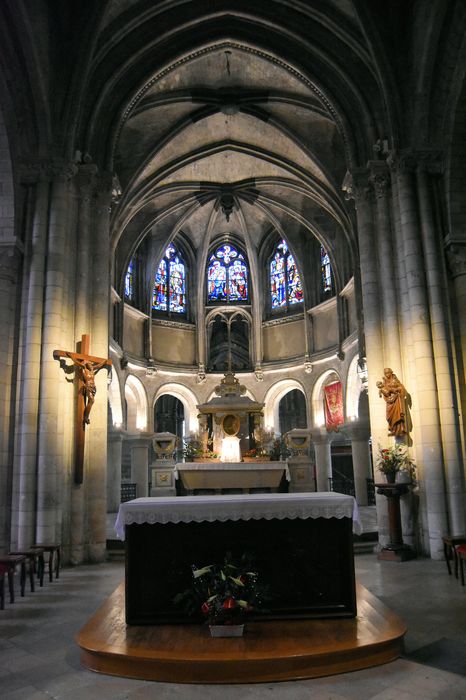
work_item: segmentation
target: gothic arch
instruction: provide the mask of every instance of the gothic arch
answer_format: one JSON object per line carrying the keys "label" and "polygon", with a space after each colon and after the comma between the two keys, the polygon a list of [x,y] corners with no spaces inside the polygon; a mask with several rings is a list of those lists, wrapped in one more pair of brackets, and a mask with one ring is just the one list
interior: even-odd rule
{"label": "gothic arch", "polygon": [[111,376],[111,381],[108,390],[108,399],[112,415],[112,420],[114,428],[120,428],[123,424],[123,411],[121,390],[120,383],[120,378],[117,372],[113,369]]}
{"label": "gothic arch", "polygon": [[191,432],[195,432],[199,429],[197,416],[198,414],[197,408],[198,400],[194,393],[189,389],[181,384],[174,382],[172,383],[168,383],[159,388],[153,399],[152,411],[154,411],[155,405],[158,399],[162,396],[168,394],[180,400],[184,407],[185,425],[184,431],[186,436]]}
{"label": "gothic arch", "polygon": [[126,380],[125,387],[125,396],[127,404],[127,429],[129,432],[139,430],[146,430],[148,422],[148,403],[145,389],[140,379],[133,375],[129,375]]}
{"label": "gothic arch", "polygon": [[347,419],[353,421],[359,419],[359,401],[360,395],[363,389],[357,370],[358,364],[358,356],[355,354],[349,365],[346,380],[346,406],[345,413]]}
{"label": "gothic arch", "polygon": [[306,393],[302,384],[296,380],[289,379],[279,381],[268,390],[264,398],[265,407],[264,408],[264,424],[266,429],[272,428],[276,434],[279,432],[279,407],[280,401],[290,390],[297,389],[303,393],[306,401],[307,414],[309,415],[309,408]]}
{"label": "gothic arch", "polygon": [[325,420],[323,400],[323,388],[329,378],[335,375],[337,381],[341,381],[339,373],[334,369],[329,369],[322,373],[315,383],[312,392],[312,402],[313,424],[318,427],[323,427],[325,424]]}

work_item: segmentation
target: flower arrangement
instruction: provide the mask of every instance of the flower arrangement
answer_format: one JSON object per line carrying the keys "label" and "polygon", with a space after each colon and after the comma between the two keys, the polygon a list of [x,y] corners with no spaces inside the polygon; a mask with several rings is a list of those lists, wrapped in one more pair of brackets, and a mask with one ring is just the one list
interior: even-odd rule
{"label": "flower arrangement", "polygon": [[246,617],[254,611],[261,607],[265,593],[264,589],[258,584],[258,572],[250,569],[250,558],[244,554],[239,563],[235,563],[228,552],[222,564],[211,564],[202,567],[192,566],[193,587],[175,596],[174,603],[185,607],[187,613],[194,617],[200,612],[210,625],[234,625],[243,624]]}
{"label": "flower arrangement", "polygon": [[395,445],[388,448],[382,448],[379,444],[378,449],[378,454],[376,460],[377,467],[379,471],[387,476],[387,480],[395,478],[397,472],[402,471],[406,471],[412,476],[415,469],[415,464],[408,455],[406,445],[395,443]]}

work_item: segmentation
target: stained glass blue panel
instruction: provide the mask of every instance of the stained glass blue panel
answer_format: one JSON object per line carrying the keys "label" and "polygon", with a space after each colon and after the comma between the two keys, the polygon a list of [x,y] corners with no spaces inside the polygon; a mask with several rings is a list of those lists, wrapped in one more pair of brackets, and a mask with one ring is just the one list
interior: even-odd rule
{"label": "stained glass blue panel", "polygon": [[239,255],[236,249],[227,244],[225,244],[217,249],[216,253],[216,257],[224,261],[225,265],[228,266],[232,260],[233,260]]}
{"label": "stained glass blue panel", "polygon": [[333,290],[332,270],[329,256],[327,252],[323,246],[321,246],[321,286],[323,295],[331,294]]}
{"label": "stained glass blue panel", "polygon": [[248,297],[247,278],[247,269],[242,256],[240,255],[230,266],[228,271],[229,289],[229,297],[230,301],[246,301]]}
{"label": "stained glass blue panel", "polygon": [[226,301],[227,297],[226,288],[226,280],[227,278],[225,266],[219,260],[212,256],[208,269],[208,301]]}
{"label": "stained glass blue panel", "polygon": [[155,274],[155,279],[152,308],[159,311],[167,311],[167,263],[165,259],[162,259]]}
{"label": "stained glass blue panel", "polygon": [[287,258],[288,293],[288,303],[293,304],[298,303],[303,301],[303,293],[300,278],[294,258],[290,253]]}
{"label": "stained glass blue panel", "polygon": [[278,308],[286,305],[286,289],[285,266],[285,259],[278,249],[270,264],[270,278],[271,300],[272,308]]}
{"label": "stained glass blue panel", "polygon": [[169,264],[169,308],[172,312],[181,313],[185,312],[186,308],[185,267],[177,255]]}
{"label": "stained glass blue panel", "polygon": [[133,258],[129,263],[125,277],[125,289],[124,293],[125,297],[129,300],[133,300],[134,288],[134,263]]}

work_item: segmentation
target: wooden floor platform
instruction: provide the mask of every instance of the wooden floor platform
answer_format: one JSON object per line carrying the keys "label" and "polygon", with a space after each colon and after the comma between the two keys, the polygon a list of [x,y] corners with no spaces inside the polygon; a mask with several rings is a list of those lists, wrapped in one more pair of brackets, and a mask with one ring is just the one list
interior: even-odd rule
{"label": "wooden floor platform", "polygon": [[357,586],[358,615],[355,619],[291,620],[248,622],[243,638],[211,638],[208,627],[203,625],[171,626],[126,626],[124,610],[124,586],[123,582],[90,619],[77,635],[83,665],[89,669],[107,674],[140,679],[182,683],[243,683],[277,681],[318,677],[351,671],[390,662],[400,655],[406,630],[404,622],[361,585]]}

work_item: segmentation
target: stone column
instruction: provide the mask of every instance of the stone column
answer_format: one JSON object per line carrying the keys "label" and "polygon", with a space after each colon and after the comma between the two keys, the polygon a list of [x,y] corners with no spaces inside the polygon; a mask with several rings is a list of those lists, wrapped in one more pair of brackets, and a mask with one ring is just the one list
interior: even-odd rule
{"label": "stone column", "polygon": [[61,520],[58,512],[61,511],[60,488],[63,465],[63,437],[60,427],[60,419],[64,408],[61,404],[60,397],[64,398],[62,393],[56,389],[63,380],[63,371],[53,357],[53,351],[63,346],[64,314],[68,313],[64,303],[65,291],[68,282],[65,278],[67,243],[68,237],[69,181],[74,172],[73,167],[66,163],[53,163],[52,168],[53,177],[50,196],[43,314],[42,323],[42,347],[39,386],[39,416],[37,470],[37,505],[36,538],[39,543],[61,541],[61,533],[57,531],[57,521]]}
{"label": "stone column", "polygon": [[443,549],[442,536],[448,529],[447,520],[442,447],[438,398],[437,392],[428,300],[420,225],[414,175],[416,162],[412,154],[408,152],[399,156],[395,163],[400,214],[400,225],[403,242],[403,250],[399,253],[403,255],[406,274],[406,281],[411,318],[412,348],[417,387],[407,387],[412,391],[416,390],[416,398],[422,408],[418,413],[419,427],[415,429],[415,447],[419,473],[421,490],[425,490],[425,497],[427,508],[427,528],[425,546],[430,549],[431,558],[438,559],[443,558]]}
{"label": "stone column", "polygon": [[344,433],[348,435],[351,440],[354,482],[355,486],[355,495],[358,505],[364,506],[368,506],[367,491],[367,479],[372,477],[369,444],[369,439],[370,431],[369,426],[355,425],[350,425],[344,427]]}
{"label": "stone column", "polygon": [[331,454],[331,438],[326,434],[322,433],[316,436],[312,430],[315,453],[316,471],[316,486],[318,492],[329,492],[329,484],[328,479],[332,477]]}
{"label": "stone column", "polygon": [[[87,438],[87,473],[86,494],[88,518],[89,546],[89,558],[93,561],[104,561],[106,548],[107,444],[107,408],[108,374],[104,369],[96,374],[97,399],[92,411],[90,428]],[[96,193],[93,234],[91,239],[92,257],[92,296],[90,308],[91,314],[91,353],[101,357],[108,357],[110,294],[110,266],[109,221],[113,179],[110,173],[99,173],[96,179]]]}
{"label": "stone column", "polygon": [[377,251],[380,285],[380,293],[383,323],[381,327],[384,351],[384,365],[390,367],[401,367],[401,359],[398,318],[398,301],[396,289],[396,276],[394,264],[394,252],[392,244],[391,221],[391,211],[389,206],[390,184],[390,173],[386,164],[380,161],[373,161],[369,163],[371,174],[370,179],[374,188],[377,229]]}
{"label": "stone column", "polygon": [[0,318],[0,551],[7,551],[9,547],[10,523],[10,500],[12,473],[12,465],[13,447],[11,443],[11,436],[14,418],[14,399],[15,395],[13,375],[16,368],[14,339],[16,322],[16,310],[18,294],[17,281],[22,258],[22,253],[17,245],[13,244],[9,245],[0,245]]}
{"label": "stone column", "polygon": [[116,513],[119,508],[121,500],[121,484],[122,462],[122,437],[121,433],[111,432],[108,436],[107,469],[107,513]]}
{"label": "stone column", "polygon": [[37,437],[39,406],[39,385],[42,333],[42,315],[43,311],[46,246],[50,184],[46,170],[31,164],[24,168],[22,175],[23,182],[36,182],[31,225],[31,230],[26,232],[26,248],[25,257],[22,314],[21,323],[23,330],[20,341],[19,396],[17,414],[17,452],[15,457],[12,508],[12,547],[29,547],[35,540],[35,503],[37,488]]}
{"label": "stone column", "polygon": [[[74,304],[75,308],[74,347],[80,341],[83,334],[90,333],[90,300],[92,287],[91,262],[92,257],[90,245],[92,222],[92,206],[97,166],[90,164],[80,165],[75,181],[78,198],[78,210],[79,242],[76,253],[76,286]],[[85,484],[75,484],[73,474],[70,481],[71,495],[70,546],[70,559],[73,564],[79,564],[85,560]],[[94,354],[94,339],[92,338],[91,352]],[[86,428],[86,441],[89,432]],[[74,461],[74,452],[71,457]]]}
{"label": "stone column", "polygon": [[132,481],[137,484],[137,497],[148,497],[149,470],[149,447],[147,443],[140,442],[139,445],[136,441],[131,447],[131,465]]}
{"label": "stone column", "polygon": [[[384,402],[379,398],[376,383],[383,375],[384,362],[383,355],[384,345],[383,341],[381,312],[382,306],[379,284],[378,264],[376,242],[377,238],[374,220],[374,195],[372,185],[369,180],[369,172],[365,169],[355,169],[346,184],[347,196],[355,198],[357,220],[364,327],[365,349],[367,363],[369,408],[372,444],[376,446],[386,441],[387,427]],[[382,544],[388,539],[388,524],[386,499],[376,496],[379,539]]]}
{"label": "stone column", "polygon": [[450,347],[450,328],[447,320],[445,304],[446,290],[443,281],[443,269],[441,265],[443,258],[431,203],[436,197],[432,186],[430,169],[438,166],[438,154],[426,152],[417,169],[417,184],[423,248],[425,265],[435,370],[435,376],[438,398],[446,482],[446,491],[449,514],[450,532],[454,535],[464,534],[465,528],[465,516],[464,479],[458,418],[455,406],[456,400]]}
{"label": "stone column", "polygon": [[[458,335],[457,341],[462,359],[462,368],[466,367],[466,314],[464,310],[466,309],[466,241],[455,240],[449,239],[447,245],[447,252],[448,270],[453,280],[458,323],[458,328],[455,330]],[[466,389],[465,372],[463,368],[459,376],[459,388],[461,404],[460,412],[462,419],[462,424],[463,436],[466,432]]]}

